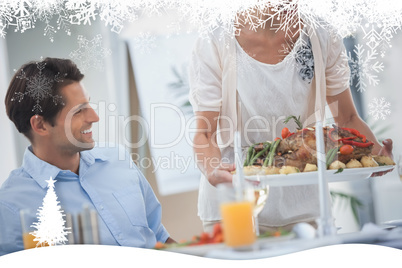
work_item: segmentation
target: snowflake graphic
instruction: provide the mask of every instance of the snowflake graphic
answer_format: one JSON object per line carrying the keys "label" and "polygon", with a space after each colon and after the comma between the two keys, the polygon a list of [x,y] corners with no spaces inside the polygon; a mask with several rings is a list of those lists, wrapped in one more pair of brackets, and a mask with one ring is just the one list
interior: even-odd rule
{"label": "snowflake graphic", "polygon": [[79,48],[68,55],[72,58],[71,59],[79,61],[81,63],[80,66],[83,71],[93,68],[99,70],[103,70],[103,59],[107,56],[111,55],[111,50],[106,48],[102,47],[102,37],[99,33],[90,41],[81,35],[78,36],[78,42]]}
{"label": "snowflake graphic", "polygon": [[63,74],[57,73],[53,79],[50,79],[42,74],[42,70],[45,68],[46,62],[42,61],[36,63],[37,67],[39,71],[35,76],[27,77],[25,72],[22,68],[16,78],[21,79],[27,80],[27,86],[25,92],[15,92],[14,96],[10,101],[16,101],[21,102],[26,95],[34,99],[36,103],[33,108],[32,111],[37,115],[43,112],[40,103],[43,100],[50,97],[53,101],[55,105],[59,104],[64,105],[62,100],[62,96],[58,95],[53,95],[52,92],[53,82],[63,82],[62,78],[68,74]]}
{"label": "snowflake graphic", "polygon": [[[44,36],[47,36],[52,43],[54,40],[54,36],[57,31],[55,27],[51,23],[54,16],[55,15],[59,14],[59,19],[57,19],[57,29],[62,29],[69,33],[70,31],[68,24],[64,21],[60,20],[60,14],[66,13],[64,6],[63,0],[51,1],[37,1],[22,0],[18,1],[3,1],[0,5],[0,19],[6,28],[14,27],[16,32],[20,32],[22,33],[30,29],[35,28],[35,23],[39,20],[45,22]],[[0,35],[5,37],[5,33]]]}
{"label": "snowflake graphic", "polygon": [[292,52],[293,50],[291,44],[285,40],[285,43],[283,44],[281,44],[281,49],[277,52],[279,52],[279,55],[290,55],[290,57],[294,58],[294,56]]}
{"label": "snowflake graphic", "polygon": [[97,5],[96,1],[67,1],[66,6],[66,7],[72,11],[72,15],[70,15],[70,23],[73,24],[82,25],[80,24],[87,25],[85,24],[91,25],[91,21],[96,19],[96,17],[98,14]]}
{"label": "snowflake graphic", "polygon": [[[202,36],[219,27],[223,27],[229,35],[240,33],[232,26],[247,25],[254,30],[260,27],[270,27],[274,29],[284,31],[287,37],[296,36],[303,28],[306,23],[313,28],[323,27],[335,32],[344,37],[353,33],[362,28],[365,21],[370,25],[375,23],[379,29],[378,33],[387,43],[387,38],[401,28],[402,20],[402,2],[397,0],[364,0],[354,1],[346,0],[328,1],[316,0],[273,0],[267,1],[245,0],[204,0],[200,1],[180,0],[135,0],[131,1],[117,0],[59,0],[49,1],[27,0],[0,0],[0,20],[4,27],[0,29],[1,36],[5,36],[6,30],[11,29],[21,32],[34,28],[37,21],[45,22],[44,34],[52,40],[57,30],[62,29],[68,34],[72,34],[68,25],[90,25],[98,18],[111,28],[113,32],[120,33],[125,21],[136,21],[140,16],[159,16],[171,10],[177,10],[177,19],[185,21],[198,28]],[[52,25],[56,17],[57,27]],[[325,18],[325,24],[321,18]],[[382,54],[382,50],[377,49]]]}
{"label": "snowflake graphic", "polygon": [[33,7],[32,12],[33,12],[32,17],[33,15],[34,21],[38,19],[44,22],[45,22],[46,25],[44,29],[44,35],[48,37],[49,37],[50,41],[53,42],[55,33],[57,32],[55,27],[50,24],[54,14],[56,14],[60,13],[63,8],[62,3],[60,0],[58,1],[49,2],[47,1],[37,1]]}
{"label": "snowflake graphic", "polygon": [[[380,33],[372,26],[366,31],[364,31],[364,35],[363,38],[366,42],[366,44],[371,50],[376,49],[381,41],[382,38]],[[363,29],[365,29],[364,27]]]}
{"label": "snowflake graphic", "polygon": [[386,50],[392,47],[391,42],[392,37],[396,33],[396,29],[392,27],[381,27],[383,28],[376,27],[372,24],[366,24],[365,27],[362,27],[363,37],[363,41],[365,41],[366,46],[370,48],[372,50],[380,50],[380,56],[384,58]]}
{"label": "snowflake graphic", "polygon": [[[105,22],[105,26],[110,25],[111,27],[111,31],[116,33],[119,34],[122,30],[124,26],[123,27],[123,22],[125,18],[132,20],[138,19],[137,18],[135,11],[133,10],[122,2],[116,1],[114,1],[100,7],[99,15],[101,19]],[[131,13],[133,15],[128,16],[127,17],[127,12]]]}
{"label": "snowflake graphic", "polygon": [[143,11],[143,13],[148,15],[149,16],[161,16],[162,14],[166,14],[166,7],[169,6],[169,1],[159,0],[151,0],[147,1],[143,1],[141,8]]}
{"label": "snowflake graphic", "polygon": [[180,21],[175,21],[170,23],[166,26],[166,27],[168,34],[167,38],[171,37],[172,36],[176,35],[176,36],[181,34],[182,26],[182,22]]}
{"label": "snowflake graphic", "polygon": [[351,72],[350,83],[351,85],[355,80],[356,82],[357,91],[360,92],[366,91],[367,85],[366,79],[368,83],[373,86],[377,86],[379,82],[378,73],[384,70],[383,63],[378,61],[376,57],[378,54],[376,50],[368,50],[365,54],[365,50],[361,44],[357,44],[353,50],[355,54],[355,59],[350,51],[348,54],[348,59]]}
{"label": "snowflake graphic", "polygon": [[300,34],[304,26],[304,24],[301,16],[300,11],[296,6],[298,5],[297,1],[295,2],[290,2],[282,1],[272,7],[273,14],[268,13],[264,15],[269,17],[268,21],[263,21],[264,24],[269,22],[269,27],[274,30],[279,31],[281,30],[284,31],[286,37],[291,39]]}
{"label": "snowflake graphic", "polygon": [[61,9],[59,13],[58,12],[57,25],[57,29],[59,30],[61,29],[65,31],[69,36],[71,35],[71,31],[70,26],[71,24],[69,19],[72,13],[67,9]]}
{"label": "snowflake graphic", "polygon": [[134,48],[138,50],[141,54],[150,54],[155,47],[156,49],[156,47],[155,43],[156,37],[149,32],[140,32],[134,39]]}
{"label": "snowflake graphic", "polygon": [[6,25],[3,25],[0,21],[0,37],[5,38],[6,34],[6,33],[5,29]]}
{"label": "snowflake graphic", "polygon": [[281,55],[286,56],[284,60],[289,64],[296,66],[296,64],[300,56],[299,52],[303,54],[307,52],[307,50],[311,50],[311,45],[310,40],[307,35],[304,35],[299,38],[295,43],[286,42],[286,43],[281,45],[281,49],[277,52]]}
{"label": "snowflake graphic", "polygon": [[383,98],[373,98],[373,100],[369,103],[368,108],[369,106],[369,115],[373,116],[375,120],[377,120],[381,118],[382,120],[386,120],[386,117],[391,114],[391,110],[389,109],[391,105],[389,102],[386,102],[385,98],[381,97]]}

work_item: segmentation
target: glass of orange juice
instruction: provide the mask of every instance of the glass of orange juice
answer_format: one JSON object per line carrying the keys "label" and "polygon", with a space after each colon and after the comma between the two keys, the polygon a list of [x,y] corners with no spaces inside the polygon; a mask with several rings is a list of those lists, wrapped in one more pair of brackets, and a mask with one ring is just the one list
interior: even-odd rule
{"label": "glass of orange juice", "polygon": [[37,241],[34,241],[35,237],[30,233],[35,230],[33,226],[31,225],[36,221],[37,221],[35,212],[31,210],[27,209],[22,209],[20,212],[20,216],[22,232],[23,243],[24,245],[24,249],[29,249],[37,247]]}
{"label": "glass of orange juice", "polygon": [[256,235],[253,220],[253,200],[249,200],[245,198],[244,194],[240,194],[241,198],[236,196],[236,190],[231,183],[222,183],[217,186],[221,200],[220,207],[224,239],[226,245],[235,248],[246,248],[254,243],[256,239]]}

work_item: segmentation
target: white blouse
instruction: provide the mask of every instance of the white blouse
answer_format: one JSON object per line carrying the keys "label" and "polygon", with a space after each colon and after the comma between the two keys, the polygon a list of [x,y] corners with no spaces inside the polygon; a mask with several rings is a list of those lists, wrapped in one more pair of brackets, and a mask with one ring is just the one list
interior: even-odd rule
{"label": "white blouse", "polygon": [[[317,108],[315,87],[317,83],[326,85],[318,87],[323,91],[321,96],[317,100],[321,107],[325,107],[325,95],[333,96],[343,92],[348,86],[350,73],[342,40],[332,37],[323,29],[316,30],[316,35],[311,37],[313,42],[319,42],[322,55],[314,55],[314,66],[325,66],[325,70],[315,70],[311,73],[311,60],[302,64],[296,62],[297,53],[293,51],[280,63],[273,65],[262,63],[250,57],[241,47],[235,38],[227,37],[218,29],[211,34],[209,39],[198,39],[192,54],[192,61],[189,69],[190,85],[190,101],[193,106],[194,111],[219,111],[221,119],[217,128],[224,131],[219,131],[218,140],[223,157],[233,163],[233,133],[238,124],[237,111],[241,114],[240,130],[249,129],[248,135],[242,135],[242,146],[246,147],[253,143],[276,139],[284,126],[283,119],[289,115],[301,116],[301,121],[311,123],[311,116]],[[292,187],[271,187],[266,205],[259,218],[260,224],[267,226],[282,226],[302,221],[311,221],[317,218],[319,212],[318,195],[318,190],[316,186],[296,186]],[[220,220],[219,201],[216,190],[203,175],[200,182],[198,209],[198,214],[203,221]],[[293,123],[285,124],[292,132],[296,127]],[[236,100],[241,103],[240,110],[236,105]],[[302,35],[303,40],[308,41],[307,37]],[[317,73],[321,80],[316,79]]]}

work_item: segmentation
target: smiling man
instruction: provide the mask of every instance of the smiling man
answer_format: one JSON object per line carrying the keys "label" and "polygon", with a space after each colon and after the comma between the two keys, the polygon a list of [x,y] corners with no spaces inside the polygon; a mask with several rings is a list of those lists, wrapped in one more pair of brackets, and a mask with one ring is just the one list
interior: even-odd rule
{"label": "smiling man", "polygon": [[[31,144],[25,151],[22,166],[12,172],[0,189],[0,255],[24,249],[20,216],[20,210],[31,211],[33,220],[38,221],[35,215],[46,194],[49,177],[55,180],[55,191],[61,206],[65,213],[77,215],[86,207],[97,212],[99,236],[101,244],[152,248],[157,241],[168,242],[173,241],[161,222],[161,206],[148,182],[134,164],[127,153],[125,160],[118,160],[118,148],[107,146],[100,148],[96,147],[92,135],[92,125],[98,121],[99,117],[89,104],[89,97],[81,82],[83,76],[74,63],[65,59],[47,58],[39,62],[31,62],[23,65],[13,78],[9,86],[5,101],[7,114],[18,130],[28,138]],[[75,232],[76,240],[79,236]]]}

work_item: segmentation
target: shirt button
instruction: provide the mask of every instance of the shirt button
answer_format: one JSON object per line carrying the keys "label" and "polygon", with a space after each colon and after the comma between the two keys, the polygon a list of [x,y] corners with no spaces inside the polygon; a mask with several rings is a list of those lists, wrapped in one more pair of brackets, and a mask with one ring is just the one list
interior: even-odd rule
{"label": "shirt button", "polygon": [[100,209],[101,210],[105,209],[104,208],[101,204]]}

